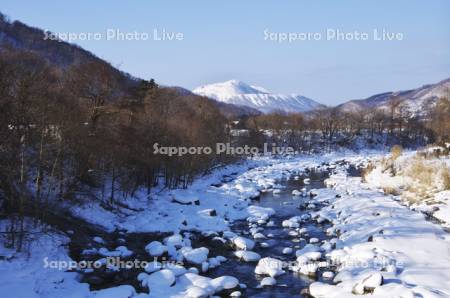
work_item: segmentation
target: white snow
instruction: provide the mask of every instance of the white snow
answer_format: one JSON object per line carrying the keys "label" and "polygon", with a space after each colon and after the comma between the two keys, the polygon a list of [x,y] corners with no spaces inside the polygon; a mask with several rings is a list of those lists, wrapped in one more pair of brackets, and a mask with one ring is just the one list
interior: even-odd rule
{"label": "white snow", "polygon": [[145,250],[152,256],[160,256],[167,252],[167,246],[163,245],[161,242],[157,241],[151,241],[145,248]]}
{"label": "white snow", "polygon": [[251,250],[253,249],[255,245],[254,241],[244,237],[240,236],[233,238],[232,241],[236,248],[240,250]]}
{"label": "white snow", "polygon": [[276,280],[272,277],[266,277],[261,280],[260,284],[262,287],[267,286],[272,286],[276,285]]}
{"label": "white snow", "polygon": [[[120,286],[114,287],[100,290],[98,291],[94,291],[93,293],[93,297],[98,298],[112,298],[110,297],[119,298],[128,298],[135,297],[136,293],[135,289],[132,286],[128,285],[122,285]],[[74,297],[76,296],[71,296]]]}
{"label": "white snow", "polygon": [[140,273],[138,277],[138,279],[144,287],[148,287],[151,291],[153,287],[158,287],[162,286],[163,287],[172,286],[175,282],[175,277],[174,273],[170,270],[166,269],[162,269],[162,270],[151,273],[150,275],[146,273]]}
{"label": "white snow", "polygon": [[261,275],[268,275],[271,277],[275,277],[284,273],[286,272],[283,269],[283,262],[280,260],[273,258],[269,257],[265,257],[265,258],[260,259],[255,269],[255,273]]}
{"label": "white snow", "polygon": [[[373,291],[370,297],[450,297],[450,236],[440,225],[428,221],[417,206],[408,207],[397,197],[386,195],[373,183],[363,183],[360,178],[350,177],[345,173],[345,167],[337,164],[333,173],[326,183],[330,188],[314,190],[317,196],[306,201],[319,208],[323,202],[329,205],[321,209],[307,210],[316,221],[329,221],[332,225],[326,234],[333,239],[320,243],[314,240],[304,246],[296,246],[294,271],[308,275],[315,275],[325,259],[337,265],[335,277],[332,272],[323,272],[323,279],[333,279],[333,285],[316,282],[310,285],[310,293],[316,297],[351,297],[352,292]],[[73,213],[88,211],[81,216],[93,216],[91,222],[99,223],[110,231],[119,228],[132,232],[155,231],[172,232],[172,236],[149,243],[145,248],[151,256],[160,256],[166,253],[173,259],[181,259],[207,270],[220,265],[225,259],[221,257],[208,257],[209,251],[207,247],[193,248],[186,231],[197,231],[236,246],[235,256],[247,262],[258,262],[254,270],[256,274],[275,277],[285,272],[283,261],[270,257],[261,257],[252,251],[256,242],[230,231],[230,223],[238,219],[247,220],[250,229],[247,238],[267,234],[260,229],[275,225],[269,218],[275,214],[274,209],[253,206],[250,197],[266,189],[273,189],[286,172],[314,166],[326,161],[345,159],[353,163],[366,163],[371,157],[334,153],[329,155],[299,157],[274,160],[262,158],[227,167],[198,180],[188,189],[152,192],[152,200],[141,198],[130,199],[130,206],[144,210],[136,212],[128,211],[127,216],[114,214],[95,205],[89,210],[90,205],[74,208]],[[121,286],[98,291],[90,291],[88,285],[79,283],[76,273],[42,267],[42,259],[47,257],[57,260],[69,260],[66,247],[68,239],[57,234],[45,235],[31,249],[30,256],[0,247],[0,254],[6,256],[0,260],[0,292],[5,293],[15,293],[19,297],[174,297],[211,297],[223,289],[233,289],[237,296],[239,281],[233,277],[221,277],[213,279],[199,275],[196,268],[187,269],[182,266],[149,265],[139,276],[139,280],[150,289],[150,293],[135,294],[135,289],[130,286]],[[308,229],[300,227],[307,217],[292,217],[282,224],[289,234],[298,238],[294,232],[308,239]],[[83,252],[107,256],[129,256],[133,253],[125,245],[112,249],[87,247]],[[433,195],[437,209],[433,213],[435,217],[447,218],[448,192],[440,191]],[[210,187],[211,183],[218,181],[224,173],[237,172],[234,180],[217,187]],[[174,202],[173,197],[193,203],[189,205]],[[203,210],[215,209],[218,216],[210,216]],[[260,247],[270,247],[269,241],[259,243]],[[258,166],[248,171],[249,165]]]}
{"label": "white snow", "polygon": [[259,260],[260,260],[261,256],[258,253],[250,251],[239,250],[239,251],[234,252],[235,256],[240,259],[246,262],[255,262]]}
{"label": "white snow", "polygon": [[190,247],[184,247],[180,249],[180,252],[187,261],[194,264],[202,264],[202,263],[207,261],[208,257],[209,251],[207,248],[203,247],[194,249]]}
{"label": "white snow", "polygon": [[[395,292],[398,297],[408,297],[413,293],[433,293],[434,297],[447,297],[450,293],[450,236],[437,225],[430,222],[419,212],[411,210],[398,202],[395,198],[385,194],[362,182],[360,178],[348,177],[343,169],[338,169],[327,182],[340,197],[330,196],[331,205],[319,211],[318,215],[331,221],[334,226],[330,233],[340,232],[339,239],[336,243],[336,249],[327,254],[335,264],[339,264],[338,273],[333,280],[339,284],[332,286],[314,282],[310,287],[311,294],[316,297],[340,297],[355,292],[368,291],[364,287],[368,288],[379,283],[381,274],[385,277],[385,283],[376,287],[374,291],[374,296],[381,297],[386,293],[392,298]],[[370,282],[369,286],[365,286],[363,280],[367,278],[366,282]],[[388,289],[395,289],[392,294]],[[322,197],[320,189],[318,198]]]}
{"label": "white snow", "polygon": [[130,256],[134,253],[133,252],[129,250],[124,246],[120,246],[115,249],[116,250],[111,251],[106,248],[103,247],[98,250],[98,253],[103,256],[108,257],[125,257]]}
{"label": "white snow", "polygon": [[193,93],[203,96],[209,97],[219,101],[240,106],[245,106],[253,108],[265,113],[276,111],[293,112],[304,112],[316,109],[323,106],[313,100],[303,96],[294,94],[290,95],[272,94],[260,87],[251,86],[243,82],[236,80],[231,80],[224,82],[201,86],[193,90]]}
{"label": "white snow", "polygon": [[290,247],[285,247],[287,248],[283,248],[282,253],[285,254],[291,254],[293,251],[294,250]]}

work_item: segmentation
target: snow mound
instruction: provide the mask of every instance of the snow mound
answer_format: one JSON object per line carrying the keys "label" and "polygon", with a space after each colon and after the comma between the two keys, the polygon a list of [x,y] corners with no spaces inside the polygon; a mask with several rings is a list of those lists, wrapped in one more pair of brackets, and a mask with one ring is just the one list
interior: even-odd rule
{"label": "snow mound", "polygon": [[255,273],[261,275],[268,275],[271,277],[275,277],[285,273],[283,269],[283,262],[280,260],[273,258],[269,257],[265,257],[260,260],[257,265],[255,269]]}

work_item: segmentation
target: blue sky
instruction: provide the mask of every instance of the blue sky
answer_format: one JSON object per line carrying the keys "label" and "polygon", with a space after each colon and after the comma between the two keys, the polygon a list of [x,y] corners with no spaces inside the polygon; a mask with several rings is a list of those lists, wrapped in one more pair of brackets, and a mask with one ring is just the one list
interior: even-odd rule
{"label": "blue sky", "polygon": [[[128,1],[38,1],[2,0],[0,10],[14,20],[18,19],[30,25],[55,32],[96,32],[105,33],[107,29],[118,29],[122,32],[147,32],[153,35],[153,30],[183,33],[183,41],[115,41],[100,40],[80,41],[75,42],[123,70],[141,78],[155,78],[158,83],[181,86],[191,89],[203,84],[233,79],[238,79],[254,85],[262,86],[273,92],[302,94],[326,104],[333,105],[350,99],[363,98],[380,92],[413,88],[450,77],[450,1],[440,0],[420,1],[416,0],[402,1],[302,1],[298,0],[274,1]],[[264,30],[271,32],[319,32],[324,36],[322,40],[282,42],[264,40]],[[346,41],[324,40],[326,29],[338,30],[342,32],[367,32],[371,35],[368,41]],[[383,30],[403,34],[403,40],[389,41],[372,41],[373,29]]]}

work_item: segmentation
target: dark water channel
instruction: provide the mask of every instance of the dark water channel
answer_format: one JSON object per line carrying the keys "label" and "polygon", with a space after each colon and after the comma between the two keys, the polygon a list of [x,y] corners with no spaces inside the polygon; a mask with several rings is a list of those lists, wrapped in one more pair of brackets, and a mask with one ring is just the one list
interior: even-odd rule
{"label": "dark water channel", "polygon": [[[300,175],[297,180],[293,179],[295,174],[278,182],[284,187],[279,195],[271,192],[266,192],[261,195],[260,199],[254,202],[255,205],[273,208],[276,213],[271,218],[275,224],[270,227],[260,226],[264,228],[261,232],[265,235],[274,235],[269,238],[261,240],[254,240],[257,244],[253,250],[263,257],[271,257],[287,262],[296,260],[295,251],[305,246],[313,236],[321,241],[329,238],[324,232],[329,226],[325,224],[319,224],[312,219],[302,223],[300,228],[308,228],[308,234],[300,236],[289,236],[289,229],[282,227],[282,221],[291,217],[310,213],[315,210],[297,208],[305,204],[310,198],[309,194],[311,189],[319,189],[325,187],[324,181],[329,175],[328,171],[312,170],[307,174]],[[285,269],[286,273],[275,278],[278,282],[275,286],[260,288],[260,280],[265,276],[259,276],[254,273],[256,263],[250,263],[237,260],[231,252],[226,256],[229,260],[220,266],[208,272],[208,276],[215,277],[226,275],[235,276],[242,283],[246,284],[247,288],[245,293],[246,297],[301,297],[300,292],[317,279],[295,273]],[[247,221],[237,221],[230,227],[233,231],[246,237],[251,238],[248,232],[249,227]],[[306,187],[307,197],[293,197],[292,190],[300,190]],[[294,251],[290,254],[283,254],[282,249],[290,246]],[[269,243],[269,247],[264,248],[258,245],[262,242]],[[306,178],[310,179],[309,185],[302,182]],[[316,205],[316,211],[322,206]],[[316,276],[320,277],[320,270]]]}

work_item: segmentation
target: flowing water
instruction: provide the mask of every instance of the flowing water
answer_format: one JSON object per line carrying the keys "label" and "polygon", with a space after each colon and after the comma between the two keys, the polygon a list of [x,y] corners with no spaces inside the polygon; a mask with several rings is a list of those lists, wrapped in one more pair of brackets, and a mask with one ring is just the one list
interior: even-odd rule
{"label": "flowing water", "polygon": [[[308,228],[308,234],[300,236],[292,236],[288,234],[289,230],[282,227],[282,221],[291,217],[310,213],[323,207],[317,204],[315,209],[298,208],[309,200],[309,194],[311,189],[319,189],[324,187],[324,181],[329,175],[326,165],[317,170],[309,170],[297,179],[291,176],[278,181],[283,188],[280,194],[269,192],[262,193],[258,200],[252,201],[253,204],[264,207],[269,207],[275,209],[275,215],[270,218],[275,224],[270,227],[263,225],[262,233],[272,237],[254,242],[267,242],[270,247],[264,248],[257,244],[253,250],[263,257],[271,257],[288,262],[296,261],[295,251],[305,246],[313,236],[321,241],[328,238],[325,232],[329,224],[319,224],[312,219],[302,222],[301,228]],[[203,274],[209,277],[216,277],[227,275],[236,277],[241,283],[246,284],[247,288],[243,293],[245,297],[300,297],[301,289],[306,289],[311,282],[320,279],[320,270],[317,274],[318,278],[301,275],[285,269],[286,273],[276,278],[277,282],[276,286],[260,288],[259,284],[263,276],[257,276],[254,272],[256,263],[241,262],[233,254],[234,250],[227,245],[211,241],[212,237],[206,237],[193,233],[192,243],[194,247],[206,246],[210,251],[210,256],[222,255],[227,257],[227,261]],[[152,240],[161,240],[168,235],[156,233],[146,233],[128,234],[116,231],[112,234],[103,233],[99,234],[105,241],[104,246],[113,247],[124,245],[135,253],[132,257],[144,260],[151,260],[144,248]],[[92,289],[100,289],[125,284],[133,285],[138,292],[147,292],[148,290],[140,286],[136,276],[143,270],[121,270],[117,272],[110,272],[102,269],[83,274],[82,282],[88,282]],[[80,243],[71,243],[71,257],[77,261],[87,258],[81,254],[81,250],[94,244],[86,242]],[[249,234],[249,224],[245,221],[235,221],[231,227],[232,231],[245,237],[252,238]],[[292,197],[292,191],[301,189],[306,188],[308,197]],[[290,254],[283,254],[282,249],[290,246],[294,251]],[[303,182],[305,178],[311,179],[309,185]],[[98,256],[92,256],[92,259],[98,259]]]}
{"label": "flowing water", "polygon": [[[266,248],[256,245],[253,250],[263,257],[271,257],[288,262],[296,260],[295,250],[299,249],[309,242],[310,238],[315,237],[322,241],[328,238],[325,232],[327,225],[320,225],[311,219],[300,226],[308,229],[308,234],[294,237],[288,234],[289,230],[282,227],[282,221],[291,217],[311,213],[312,209],[302,210],[297,207],[310,198],[298,197],[291,196],[292,191],[306,188],[308,194],[311,189],[318,189],[324,187],[324,181],[328,176],[328,172],[318,171],[310,171],[308,175],[300,176],[298,180],[291,179],[284,179],[279,182],[284,188],[280,194],[274,194],[270,192],[263,193],[259,199],[253,203],[263,207],[269,207],[274,209],[276,213],[271,218],[276,224],[271,227],[265,227],[261,232],[265,235],[274,235],[270,238],[256,241],[257,242],[267,242],[270,246]],[[260,287],[260,281],[264,276],[259,276],[254,273],[256,263],[241,262],[235,258],[230,250],[226,256],[229,260],[220,266],[209,271],[207,275],[212,277],[216,277],[224,275],[232,275],[239,279],[240,282],[247,285],[246,297],[300,297],[301,290],[307,288],[310,283],[315,281],[315,279],[286,270],[286,273],[276,278],[277,284],[271,287]],[[245,221],[238,221],[233,224],[232,229],[236,233],[241,234],[245,237],[248,237],[248,223]],[[289,247],[293,248],[293,253],[289,254],[283,254],[282,251],[284,247]],[[303,178],[310,178],[310,184],[303,184]]]}

